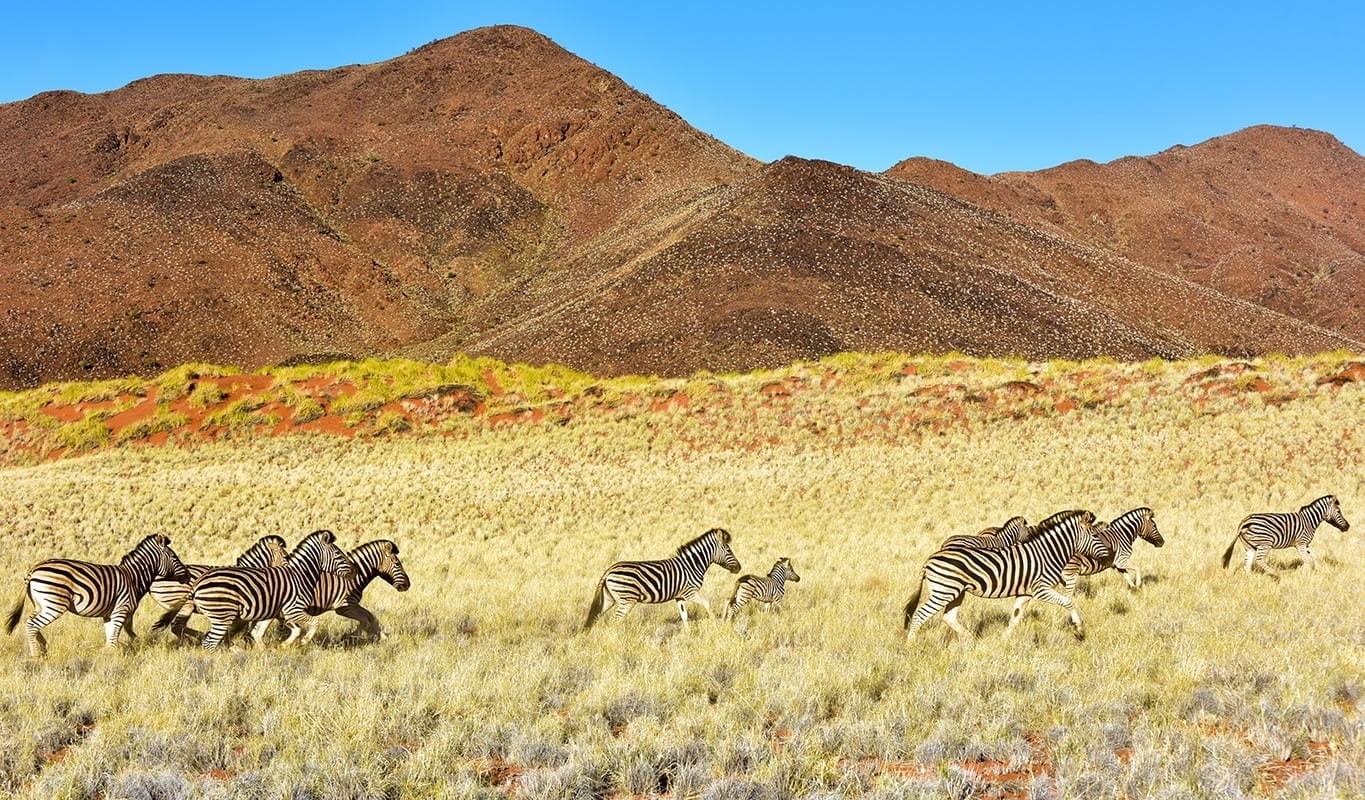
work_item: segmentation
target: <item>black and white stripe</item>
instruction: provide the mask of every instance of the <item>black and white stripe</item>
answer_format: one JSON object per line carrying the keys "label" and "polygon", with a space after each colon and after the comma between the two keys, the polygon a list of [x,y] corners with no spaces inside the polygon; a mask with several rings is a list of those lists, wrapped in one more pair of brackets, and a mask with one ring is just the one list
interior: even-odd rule
{"label": "black and white stripe", "polygon": [[[972,636],[956,619],[956,614],[967,593],[989,598],[1019,597],[1036,598],[1055,603],[1068,610],[1078,638],[1084,635],[1080,617],[1071,598],[1052,588],[1061,581],[1063,570],[1077,552],[1103,559],[1108,556],[1108,549],[1095,533],[1093,513],[1086,511],[1069,511],[1056,514],[1043,521],[1015,546],[1003,549],[942,549],[929,557],[923,569],[920,587],[904,609],[904,625],[909,639],[933,614],[943,611],[945,622],[955,631],[965,636]],[[1014,629],[1022,615],[1023,606],[1017,606],[1006,633]]]}
{"label": "black and white stripe", "polygon": [[1025,536],[1029,529],[1027,521],[1023,516],[1016,516],[1005,522],[1002,526],[986,528],[973,535],[957,535],[949,537],[940,545],[940,549],[956,548],[971,549],[1002,549],[1012,546]]}
{"label": "black and white stripe", "polygon": [[615,618],[619,620],[636,604],[677,601],[682,622],[688,621],[685,603],[689,601],[699,603],[711,614],[710,605],[698,594],[707,568],[714,563],[734,573],[742,568],[730,548],[731,534],[716,527],[679,547],[676,555],[668,559],[649,561],[622,561],[611,566],[600,579],[584,628],[590,629],[601,613],[616,604]]}
{"label": "black and white stripe", "polygon": [[[315,631],[316,620],[307,613],[319,576],[326,571],[348,576],[354,570],[346,556],[335,544],[335,535],[325,530],[311,533],[290,554],[284,566],[277,568],[222,567],[211,570],[201,577],[191,593],[190,600],[198,611],[209,619],[211,627],[203,642],[204,647],[212,651],[224,645],[239,621],[256,623],[253,639],[259,644],[265,627],[279,616],[293,629],[285,645],[291,644],[303,632],[302,642],[310,641]],[[178,612],[167,612],[156,625],[164,628]]]}
{"label": "black and white stripe", "polygon": [[41,657],[47,654],[47,643],[40,630],[67,611],[81,616],[102,618],[105,623],[106,647],[116,646],[122,630],[127,630],[129,637],[134,639],[133,616],[138,604],[156,579],[188,580],[188,570],[170,546],[170,539],[162,534],[146,537],[116,565],[100,564],[77,560],[57,559],[45,561],[34,567],[27,576],[26,591],[8,617],[7,632],[12,632],[21,617],[25,601],[31,600],[35,611],[26,624],[26,644],[30,656]]}
{"label": "black and white stripe", "polygon": [[800,577],[795,571],[790,558],[783,557],[777,561],[767,576],[745,575],[738,579],[733,593],[726,607],[725,618],[731,618],[743,605],[752,600],[763,603],[768,611],[779,610],[785,594],[785,585],[787,581],[800,582]]}
{"label": "black and white stripe", "polygon": [[1253,562],[1273,578],[1278,579],[1276,571],[1269,565],[1267,557],[1270,550],[1294,546],[1303,558],[1312,568],[1316,569],[1316,558],[1310,549],[1317,527],[1324,521],[1345,532],[1351,527],[1343,515],[1338,498],[1333,495],[1326,495],[1301,508],[1295,513],[1259,513],[1248,516],[1240,523],[1237,534],[1222,557],[1223,567],[1227,569],[1239,540],[1245,549],[1245,562],[1239,569],[1253,570]]}
{"label": "black and white stripe", "polygon": [[[188,598],[193,584],[206,573],[220,565],[186,564],[189,575],[188,583],[166,580],[155,581],[150,585],[149,596],[164,609],[180,608]],[[236,559],[233,566],[271,568],[283,565],[289,553],[285,539],[276,535],[269,535],[261,538]]]}
{"label": "black and white stripe", "polygon": [[347,555],[356,570],[349,576],[323,572],[319,577],[307,613],[316,617],[330,610],[358,622],[358,627],[347,636],[375,642],[387,635],[372,613],[359,604],[366,588],[375,578],[381,578],[389,583],[400,593],[410,589],[410,579],[400,558],[398,545],[390,540],[376,540],[360,545]]}
{"label": "black and white stripe", "polygon": [[1147,507],[1140,507],[1131,510],[1110,522],[1096,525],[1096,532],[1109,550],[1110,556],[1103,558],[1096,558],[1086,554],[1078,554],[1064,570],[1063,583],[1068,594],[1074,594],[1078,577],[1093,575],[1112,568],[1119,572],[1133,589],[1140,588],[1142,581],[1141,571],[1129,566],[1135,541],[1140,538],[1159,548],[1164,545],[1164,540],[1156,523],[1153,510]]}

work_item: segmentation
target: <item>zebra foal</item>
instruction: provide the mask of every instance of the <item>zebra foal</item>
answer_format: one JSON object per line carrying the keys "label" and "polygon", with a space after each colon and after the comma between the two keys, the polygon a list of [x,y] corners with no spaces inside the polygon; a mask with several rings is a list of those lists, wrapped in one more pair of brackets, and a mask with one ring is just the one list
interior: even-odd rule
{"label": "zebra foal", "polygon": [[[907,639],[914,637],[921,626],[936,613],[943,612],[945,622],[957,633],[970,638],[972,634],[956,620],[956,615],[967,593],[989,598],[1021,597],[1051,601],[1067,610],[1078,638],[1085,638],[1082,623],[1072,599],[1052,588],[1061,581],[1063,570],[1076,554],[1081,553],[1101,560],[1109,556],[1108,548],[1095,532],[1093,512],[1085,511],[1067,511],[1052,515],[1034,528],[1015,546],[1003,549],[943,549],[931,555],[924,565],[920,586],[905,607],[904,624]],[[1009,635],[1022,617],[1024,603],[1016,606],[1006,631]]]}
{"label": "zebra foal", "polygon": [[40,630],[68,611],[81,616],[103,618],[105,625],[106,648],[116,646],[122,631],[126,629],[130,639],[136,637],[132,622],[137,605],[156,579],[188,580],[188,570],[171,548],[169,537],[157,534],[146,537],[116,565],[102,564],[66,559],[52,559],[38,564],[27,574],[25,594],[21,596],[8,617],[6,631],[13,632],[21,616],[25,602],[31,600],[35,611],[26,624],[26,646],[31,657],[44,657],[47,653],[47,643]]}
{"label": "zebra foal", "polygon": [[615,604],[614,618],[620,620],[637,604],[676,601],[684,625],[688,620],[685,603],[691,601],[700,604],[710,614],[710,605],[698,594],[706,571],[712,563],[737,574],[742,567],[730,548],[731,534],[724,529],[714,528],[679,547],[675,556],[663,560],[617,562],[608,569],[600,580],[583,629],[590,629],[604,611]]}
{"label": "zebra foal", "polygon": [[1094,575],[1111,568],[1121,573],[1129,586],[1135,589],[1142,585],[1142,576],[1140,571],[1129,566],[1133,545],[1140,538],[1158,548],[1164,546],[1164,539],[1157,526],[1153,510],[1147,507],[1141,507],[1130,510],[1109,523],[1102,523],[1096,526],[1097,533],[1111,553],[1107,558],[1097,558],[1081,553],[1074,557],[1063,573],[1063,583],[1068,594],[1074,594],[1079,576]]}
{"label": "zebra foal", "polygon": [[737,611],[751,599],[764,603],[767,610],[779,610],[785,594],[785,585],[787,581],[799,582],[801,578],[795,571],[790,558],[783,557],[777,561],[766,578],[753,575],[745,575],[738,579],[733,593],[726,607],[724,615],[726,619],[732,618]]}
{"label": "zebra foal", "polygon": [[191,605],[209,619],[211,626],[201,645],[214,652],[226,643],[239,621],[254,622],[253,638],[259,647],[264,629],[277,617],[282,617],[292,629],[285,644],[290,645],[303,632],[303,642],[311,641],[317,622],[306,611],[321,573],[332,572],[345,576],[355,571],[346,556],[335,544],[335,535],[323,529],[308,535],[290,554],[284,566],[272,569],[236,567],[216,568],[204,574],[193,589],[188,603],[178,611],[166,612],[153,628],[163,629]]}
{"label": "zebra foal", "polygon": [[1237,568],[1252,572],[1253,562],[1275,580],[1279,579],[1277,572],[1268,563],[1268,554],[1271,549],[1295,547],[1303,558],[1315,570],[1317,557],[1309,549],[1317,528],[1324,521],[1344,532],[1351,527],[1342,512],[1338,498],[1332,494],[1317,498],[1294,513],[1257,513],[1248,516],[1240,523],[1237,534],[1222,557],[1222,566],[1227,569],[1239,540],[1245,548],[1245,563]]}

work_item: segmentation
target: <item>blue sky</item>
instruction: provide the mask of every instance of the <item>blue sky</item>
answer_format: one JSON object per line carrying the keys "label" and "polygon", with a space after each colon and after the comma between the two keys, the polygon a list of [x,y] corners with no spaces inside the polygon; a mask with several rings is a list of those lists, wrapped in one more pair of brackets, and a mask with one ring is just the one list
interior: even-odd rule
{"label": "blue sky", "polygon": [[1146,155],[1262,123],[1325,129],[1359,152],[1365,152],[1365,60],[1357,55],[1365,25],[1365,3],[1351,2],[1048,2],[755,3],[451,2],[239,2],[43,3],[2,0],[0,18],[0,104],[54,88],[100,93],[150,75],[171,72],[263,77],[300,70],[387,60],[428,42],[484,25],[510,23],[534,28],[664,104],[707,133],[765,162],[791,154],[881,171],[907,156],[930,156],[982,173],[1043,168],[1076,158],[1106,161],[1126,155]]}

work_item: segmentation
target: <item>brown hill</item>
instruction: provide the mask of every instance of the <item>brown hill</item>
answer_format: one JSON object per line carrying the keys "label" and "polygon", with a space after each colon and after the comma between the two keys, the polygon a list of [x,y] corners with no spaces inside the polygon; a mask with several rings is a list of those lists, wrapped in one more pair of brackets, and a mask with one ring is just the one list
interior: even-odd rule
{"label": "brown hill", "polygon": [[1175,147],[1149,158],[1127,157],[1104,165],[1080,160],[1038,172],[981,176],[930,159],[910,159],[890,169],[888,174],[934,187],[1006,214],[1017,221],[1059,232],[1168,273],[1360,339],[1365,338],[1365,159],[1325,132],[1260,125],[1190,147]]}
{"label": "brown hill", "polygon": [[766,167],[690,127],[675,114],[531,30],[501,26],[460,34],[387,62],[257,80],[160,75],[99,96],[53,91],[0,110],[0,389],[50,380],[155,371],[175,363],[200,360],[249,367],[292,359],[394,353],[442,357],[459,350],[524,361],[552,359],[605,374],[754,368],[847,349],[961,350],[978,355],[1135,357],[1365,346],[1143,267],[1112,244],[1004,205],[1014,219],[980,208],[991,200],[959,190],[978,206],[893,178],[792,158]]}

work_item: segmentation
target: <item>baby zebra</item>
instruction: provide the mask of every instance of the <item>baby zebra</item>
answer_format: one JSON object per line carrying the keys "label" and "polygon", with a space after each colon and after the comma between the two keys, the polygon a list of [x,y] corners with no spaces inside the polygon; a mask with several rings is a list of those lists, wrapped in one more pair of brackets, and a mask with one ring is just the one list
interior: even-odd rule
{"label": "baby zebra", "polygon": [[130,638],[137,638],[132,623],[136,607],[155,579],[188,580],[188,570],[170,546],[170,539],[162,534],[146,537],[116,565],[99,564],[76,560],[56,559],[42,562],[31,570],[26,581],[26,594],[20,597],[8,618],[6,631],[12,632],[20,619],[25,601],[31,599],[35,611],[26,624],[26,644],[31,657],[44,657],[47,653],[47,643],[40,631],[67,610],[81,616],[102,618],[105,623],[107,647],[115,647],[122,631],[126,629]]}
{"label": "baby zebra", "polygon": [[[214,652],[225,643],[239,620],[257,623],[252,634],[259,647],[264,628],[277,617],[283,617],[293,629],[285,644],[290,644],[303,632],[303,643],[311,640],[317,621],[306,612],[320,574],[330,571],[345,576],[354,571],[345,554],[336,547],[334,533],[324,530],[311,533],[291,553],[283,567],[271,569],[236,567],[224,567],[211,570],[198,581],[191,594],[190,603],[210,620],[211,627],[202,644],[204,648]],[[173,611],[162,616],[153,629],[160,629],[168,626],[179,612]]]}
{"label": "baby zebra", "polygon": [[977,549],[1002,549],[1015,545],[1029,530],[1027,520],[1021,516],[1011,517],[1003,526],[986,528],[974,535],[957,535],[949,537],[940,545],[940,549],[954,548]]}
{"label": "baby zebra", "polygon": [[735,573],[742,567],[730,549],[731,534],[723,529],[715,528],[680,546],[675,556],[667,559],[650,561],[621,561],[611,566],[600,580],[584,626],[585,630],[590,629],[600,615],[609,607],[616,604],[615,619],[622,619],[637,603],[660,603],[676,601],[684,625],[688,620],[685,603],[691,601],[698,603],[711,613],[710,605],[698,594],[706,571],[712,563]]}
{"label": "baby zebra", "polygon": [[[925,621],[941,610],[948,625],[959,634],[970,637],[971,633],[957,621],[956,614],[967,593],[989,598],[1022,597],[1043,599],[1057,604],[1068,610],[1078,638],[1084,638],[1082,622],[1071,598],[1052,588],[1061,581],[1064,568],[1078,552],[1103,560],[1109,555],[1107,547],[1098,537],[1093,527],[1094,515],[1087,511],[1066,511],[1054,515],[1043,521],[1015,546],[1001,550],[979,549],[942,549],[930,556],[923,569],[920,587],[905,607],[904,618],[907,639],[912,638]],[[1020,618],[1024,604],[1017,605],[1005,634],[1012,633]]]}
{"label": "baby zebra", "polygon": [[738,579],[734,592],[726,607],[725,614],[726,620],[732,618],[739,608],[750,600],[762,601],[766,610],[780,610],[785,591],[785,581],[800,582],[800,577],[795,571],[789,558],[783,557],[777,561],[767,577],[763,578],[753,575],[745,575]]}
{"label": "baby zebra", "polygon": [[1316,569],[1316,557],[1309,548],[1317,528],[1324,521],[1344,532],[1351,527],[1342,512],[1338,498],[1333,495],[1326,495],[1315,500],[1295,513],[1259,513],[1248,516],[1240,523],[1237,535],[1223,555],[1222,564],[1226,570],[1239,540],[1245,548],[1245,561],[1243,566],[1248,572],[1252,571],[1253,561],[1273,579],[1279,580],[1278,574],[1269,564],[1267,558],[1269,550],[1294,546],[1311,568]]}
{"label": "baby zebra", "polygon": [[[211,565],[191,564],[186,565],[189,574],[189,582],[153,581],[149,591],[151,598],[166,610],[179,610],[188,602],[193,588],[202,576],[216,567]],[[234,567],[271,568],[282,566],[290,553],[285,540],[277,535],[268,535],[261,538],[235,560]],[[186,626],[194,609],[191,604],[186,611],[177,615],[171,625],[171,629],[177,640],[184,641],[187,635],[197,638],[202,635]]]}

